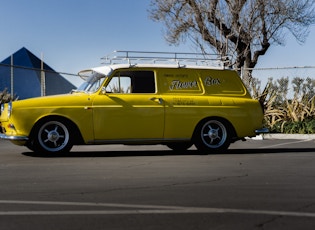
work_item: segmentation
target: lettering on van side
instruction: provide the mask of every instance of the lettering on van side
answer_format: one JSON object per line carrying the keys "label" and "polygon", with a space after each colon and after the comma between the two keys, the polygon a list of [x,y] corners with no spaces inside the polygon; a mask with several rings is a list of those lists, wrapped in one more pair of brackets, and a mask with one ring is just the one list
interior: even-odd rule
{"label": "lettering on van side", "polygon": [[206,77],[204,81],[205,86],[220,85],[221,83],[220,79],[218,78]]}
{"label": "lettering on van side", "polygon": [[189,81],[185,82],[178,80],[173,80],[169,88],[170,88],[170,90],[187,89],[195,88],[198,87],[198,84],[196,80],[194,81]]}

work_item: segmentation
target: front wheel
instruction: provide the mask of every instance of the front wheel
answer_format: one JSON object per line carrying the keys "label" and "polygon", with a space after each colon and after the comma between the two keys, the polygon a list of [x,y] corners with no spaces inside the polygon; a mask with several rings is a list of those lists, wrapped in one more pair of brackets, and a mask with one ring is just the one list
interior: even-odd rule
{"label": "front wheel", "polygon": [[35,131],[33,138],[34,138],[33,144],[33,148],[35,152],[56,153],[62,153],[69,152],[73,145],[69,126],[66,122],[55,120],[50,121],[45,121],[40,124]]}
{"label": "front wheel", "polygon": [[214,153],[221,152],[225,150],[229,147],[230,143],[231,137],[229,126],[225,121],[218,119],[210,119],[202,123],[197,127],[195,135],[195,145],[199,151],[206,153],[210,152]]}

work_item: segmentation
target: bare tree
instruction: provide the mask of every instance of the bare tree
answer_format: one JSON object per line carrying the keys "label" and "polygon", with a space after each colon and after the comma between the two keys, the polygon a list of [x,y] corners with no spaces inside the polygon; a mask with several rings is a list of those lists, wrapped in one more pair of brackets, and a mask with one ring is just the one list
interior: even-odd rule
{"label": "bare tree", "polygon": [[[303,43],[308,35],[310,26],[315,23],[315,0],[151,0],[151,4],[149,12],[151,19],[164,23],[166,27],[166,40],[171,44],[178,44],[188,38],[196,44],[201,51],[207,53],[212,50],[223,56],[230,56],[233,66],[238,69],[245,68],[254,68],[258,61],[259,57],[265,54],[271,45],[284,45],[287,31],[293,35],[299,43]],[[245,83],[249,83],[251,78],[249,73],[245,79]]]}

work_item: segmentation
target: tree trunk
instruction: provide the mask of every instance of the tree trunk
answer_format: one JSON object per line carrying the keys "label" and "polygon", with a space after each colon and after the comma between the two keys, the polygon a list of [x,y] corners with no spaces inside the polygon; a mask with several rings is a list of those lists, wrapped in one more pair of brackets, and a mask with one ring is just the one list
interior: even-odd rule
{"label": "tree trunk", "polygon": [[249,89],[251,84],[252,78],[252,69],[251,69],[245,64],[243,68],[241,70],[241,77],[246,87]]}

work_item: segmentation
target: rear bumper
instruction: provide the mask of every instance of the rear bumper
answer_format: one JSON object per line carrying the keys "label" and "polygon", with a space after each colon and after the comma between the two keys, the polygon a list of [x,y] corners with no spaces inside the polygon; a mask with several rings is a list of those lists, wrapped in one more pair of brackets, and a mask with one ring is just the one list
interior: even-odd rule
{"label": "rear bumper", "polygon": [[261,128],[263,129],[259,129],[255,130],[256,135],[267,133],[269,133],[269,129],[267,128]]}

